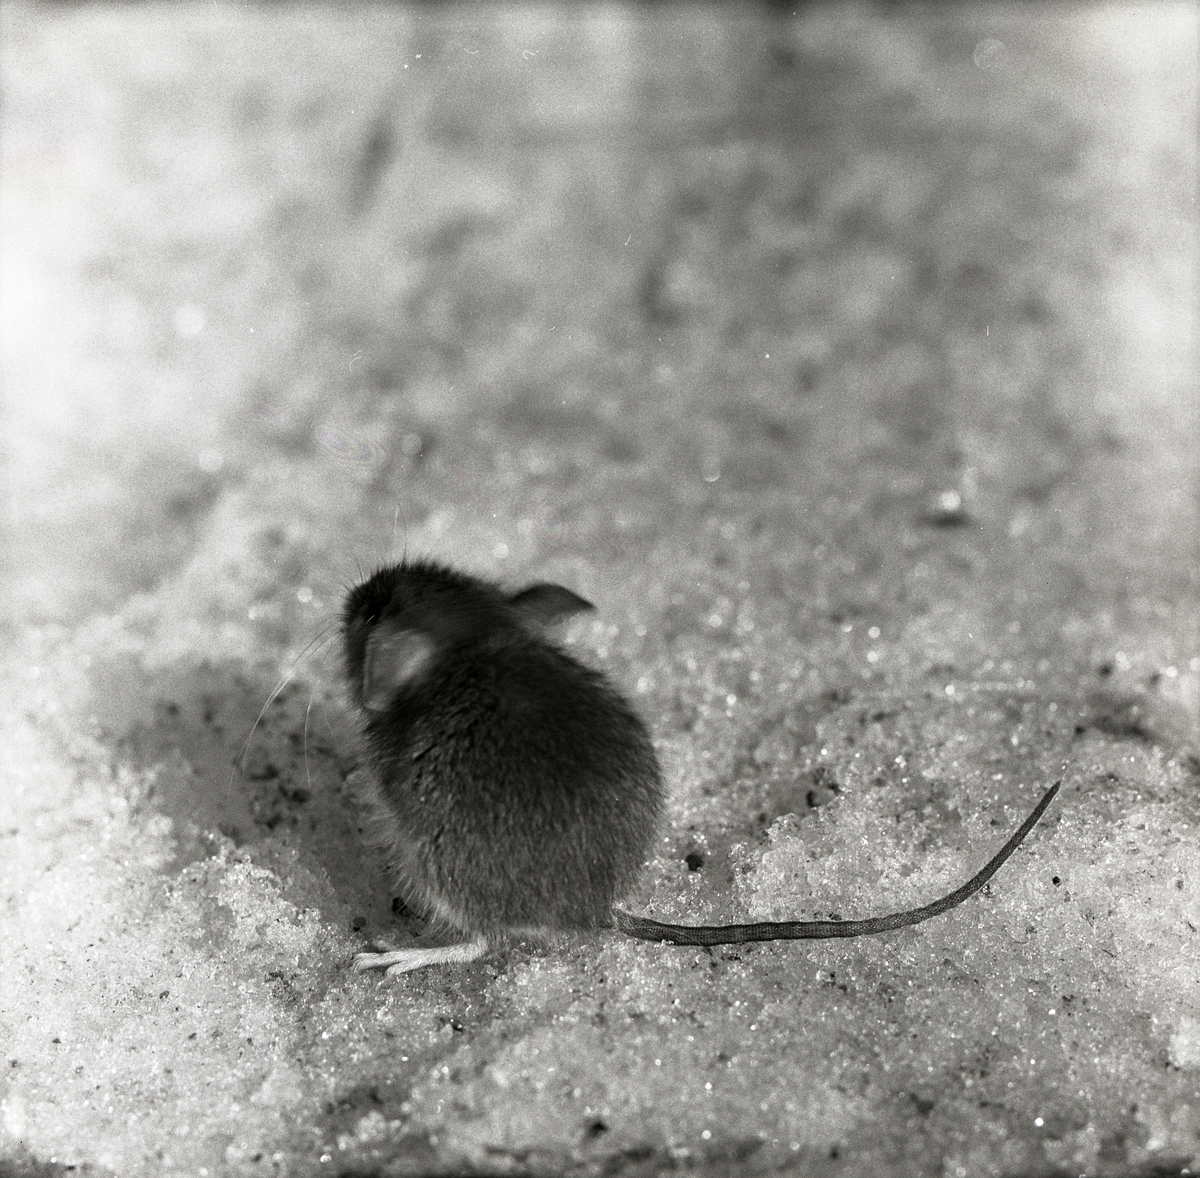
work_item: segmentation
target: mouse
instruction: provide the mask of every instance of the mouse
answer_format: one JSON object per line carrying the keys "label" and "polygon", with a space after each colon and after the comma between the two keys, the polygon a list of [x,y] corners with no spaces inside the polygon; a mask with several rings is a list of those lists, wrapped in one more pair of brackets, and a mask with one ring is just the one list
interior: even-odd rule
{"label": "mouse", "polygon": [[391,977],[430,965],[468,963],[514,939],[540,940],[555,931],[612,928],[635,938],[685,945],[712,946],[771,940],[853,937],[883,933],[930,919],[960,905],[988,882],[1042,817],[1062,782],[1052,785],[1018,829],[980,871],[954,891],[920,907],[859,920],[808,920],[696,926],[659,922],[615,907],[633,886],[650,852],[666,805],[660,764],[645,723],[607,677],[569,654],[554,637],[561,624],[596,607],[562,585],[539,581],[514,592],[431,559],[407,558],[377,570],[346,594],[341,625],[343,664],[349,696],[360,716],[366,772],[357,776],[367,838],[381,850],[400,899],[454,943],[357,954],[354,970],[382,969]]}

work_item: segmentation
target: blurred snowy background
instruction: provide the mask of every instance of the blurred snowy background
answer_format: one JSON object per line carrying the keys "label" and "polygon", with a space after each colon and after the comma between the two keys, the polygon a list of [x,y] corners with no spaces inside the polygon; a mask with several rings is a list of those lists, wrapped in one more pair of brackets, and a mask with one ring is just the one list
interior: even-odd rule
{"label": "blurred snowy background", "polygon": [[[1185,3],[993,6],[246,6],[217,0],[168,6],[1,4],[0,283],[4,493],[0,771],[0,1172],[240,1175],[458,1173],[1165,1174],[1200,1165],[1200,631],[1195,320],[1197,14]],[[346,968],[369,937],[416,937],[360,840],[346,785],[357,755],[329,635],[345,585],[408,547],[509,583],[559,579],[599,606],[568,638],[633,696],[662,749],[673,805],[633,908],[688,921],[881,912],[939,895],[981,864],[1053,779],[1065,785],[1046,823],[980,898],[938,922],[870,941],[682,951],[599,934],[384,983]],[[293,677],[246,743],[273,686]]]}

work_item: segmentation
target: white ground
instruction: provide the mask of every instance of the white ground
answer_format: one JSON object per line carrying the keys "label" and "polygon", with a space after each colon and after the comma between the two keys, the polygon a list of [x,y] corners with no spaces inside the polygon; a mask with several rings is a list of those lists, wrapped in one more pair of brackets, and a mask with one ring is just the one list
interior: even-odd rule
{"label": "white ground", "polygon": [[[243,1175],[547,1171],[872,1175],[1157,1174],[1200,1165],[1200,631],[1195,352],[1196,13],[1187,5],[812,7],[795,15],[737,8],[235,7],[222,1],[159,7],[4,6],[0,221],[7,496],[0,808],[0,1172]],[[869,914],[935,897],[975,870],[1054,778],[1064,786],[1047,819],[984,894],[939,921],[869,941],[774,944],[704,953],[594,934],[384,981],[348,968],[372,937],[413,938],[357,831],[347,784],[358,754],[328,628],[346,583],[406,546],[509,582],[558,579],[599,605],[569,640],[635,698],[661,749],[673,797],[660,844],[629,907],[684,921]],[[233,767],[279,674],[294,676],[252,734],[241,773]]]}

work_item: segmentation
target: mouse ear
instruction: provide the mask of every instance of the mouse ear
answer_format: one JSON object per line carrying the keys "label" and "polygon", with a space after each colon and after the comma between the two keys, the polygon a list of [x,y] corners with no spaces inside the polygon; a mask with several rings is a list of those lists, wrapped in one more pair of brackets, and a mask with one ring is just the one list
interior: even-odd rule
{"label": "mouse ear", "polygon": [[435,644],[430,636],[420,631],[391,625],[385,622],[376,627],[367,638],[362,675],[363,708],[377,712],[387,708],[398,691],[414,684],[432,664],[435,653]]}
{"label": "mouse ear", "polygon": [[570,590],[557,584],[543,582],[532,585],[510,597],[509,602],[522,616],[525,620],[541,627],[549,627],[565,621],[578,613],[595,610],[595,606]]}

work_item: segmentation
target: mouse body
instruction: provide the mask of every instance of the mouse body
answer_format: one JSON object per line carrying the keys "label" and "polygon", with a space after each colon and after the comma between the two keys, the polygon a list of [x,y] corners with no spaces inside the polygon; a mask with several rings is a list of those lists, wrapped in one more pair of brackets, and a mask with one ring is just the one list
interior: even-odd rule
{"label": "mouse body", "polygon": [[672,925],[622,912],[613,903],[631,888],[652,846],[665,805],[660,767],[646,728],[623,696],[601,674],[568,655],[551,636],[555,625],[594,606],[562,586],[542,582],[515,593],[430,560],[403,561],[380,569],[348,593],[342,617],[343,656],[350,696],[361,712],[368,772],[363,790],[372,839],[381,847],[405,903],[466,940],[446,946],[358,954],[355,969],[385,968],[391,976],[429,964],[472,961],[511,936],[536,936],[555,930],[613,927],[638,938],[698,945],[867,935],[914,924],[953,908],[982,888],[1040,818],[1059,788],[1056,782],[1002,849],[967,884],[923,907],[857,921],[801,921],[713,926]]}
{"label": "mouse body", "polygon": [[[435,960],[468,960],[509,936],[610,925],[613,902],[633,885],[651,847],[664,806],[660,768],[647,729],[628,704],[601,674],[572,658],[547,636],[553,625],[593,606],[561,586],[535,585],[515,594],[433,562],[416,560],[382,568],[349,593],[343,617],[345,668],[352,698],[361,710],[370,774],[364,792],[374,841],[381,846],[405,902],[442,926],[470,936],[469,944]],[[396,957],[388,968],[414,960],[418,958]],[[425,957],[437,950],[398,951]]]}

